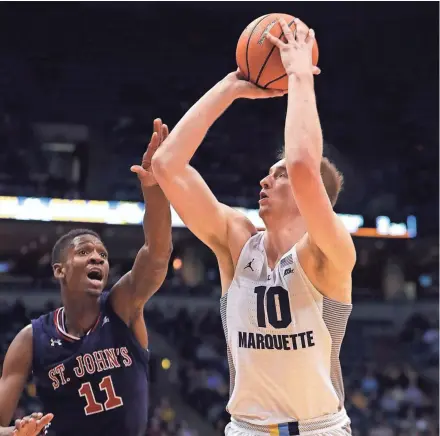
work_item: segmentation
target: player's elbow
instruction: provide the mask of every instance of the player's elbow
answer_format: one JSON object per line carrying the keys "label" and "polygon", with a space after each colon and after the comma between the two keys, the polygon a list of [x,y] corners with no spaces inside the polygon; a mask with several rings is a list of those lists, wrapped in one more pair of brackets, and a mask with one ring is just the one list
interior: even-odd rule
{"label": "player's elbow", "polygon": [[154,155],[151,162],[152,169],[154,174],[156,178],[166,178],[170,173],[170,168],[169,163],[170,160],[166,152],[162,152],[162,150],[158,150]]}
{"label": "player's elbow", "polygon": [[149,264],[154,271],[159,270],[167,269],[171,256],[173,249],[173,245],[171,239],[167,244],[160,240],[153,240],[146,244],[142,247],[140,251],[140,256]]}
{"label": "player's elbow", "polygon": [[145,293],[149,296],[157,291],[161,287],[165,280],[167,275],[168,270],[169,260],[162,259],[158,259],[155,264],[150,267],[148,272],[149,272],[147,280],[148,280],[148,285]]}
{"label": "player's elbow", "polygon": [[178,174],[185,168],[185,164],[179,163],[177,159],[173,157],[169,151],[159,148],[154,155],[151,163],[153,172],[155,176],[158,180],[162,179],[163,180],[169,179],[174,176]]}
{"label": "player's elbow", "polygon": [[165,273],[166,273],[173,249],[173,245],[171,241],[169,244],[162,244],[164,243],[152,245],[149,249],[152,255],[156,260],[157,268],[161,270],[165,269]]}

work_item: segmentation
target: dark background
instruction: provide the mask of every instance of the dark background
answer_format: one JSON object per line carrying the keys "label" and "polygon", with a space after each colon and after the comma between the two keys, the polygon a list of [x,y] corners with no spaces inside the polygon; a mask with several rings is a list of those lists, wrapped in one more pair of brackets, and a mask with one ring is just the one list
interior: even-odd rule
{"label": "dark background", "polygon": [[[370,224],[380,214],[402,222],[410,213],[417,217],[419,234],[415,240],[355,239],[359,259],[353,276],[354,300],[367,315],[354,314],[342,349],[348,408],[355,434],[376,436],[437,434],[438,347],[438,318],[422,308],[438,306],[438,148],[438,57],[439,43],[438,2],[120,2],[28,3],[0,3],[0,195],[141,201],[137,179],[129,170],[130,165],[139,162],[151,132],[153,118],[160,117],[172,128],[199,97],[235,67],[235,45],[244,27],[257,17],[273,11],[296,15],[316,30],[322,73],[315,81],[318,106],[326,144],[325,152],[345,174],[345,188],[336,207],[337,212],[362,214]],[[181,400],[191,405],[219,435],[229,417],[223,410],[227,397],[224,346],[216,303],[218,295],[218,274],[214,258],[185,229],[175,230],[173,259],[184,259],[182,271],[171,266],[167,282],[155,298],[174,308],[150,307],[149,327],[179,352],[173,363],[176,398],[165,399],[165,383],[158,375],[151,412],[151,436],[194,436],[197,422],[180,411]],[[237,101],[212,128],[193,161],[219,199],[233,206],[257,208],[259,181],[270,167],[283,143],[286,98],[263,101]],[[57,295],[47,256],[56,238],[74,225],[0,220],[0,315],[4,321],[0,336],[4,352],[15,332]],[[142,237],[139,227],[87,225],[101,232],[110,249],[113,281],[129,269]],[[34,395],[24,395],[16,416],[39,407]],[[209,299],[214,307],[192,318],[190,307],[202,299]],[[202,359],[198,353],[212,343],[218,358]],[[153,361],[160,376],[162,354],[157,352]],[[404,319],[397,320],[395,306],[406,308]],[[391,349],[396,352],[379,365],[378,361]],[[428,369],[437,368],[437,377],[427,379]],[[184,268],[196,265],[197,274],[190,275]],[[42,300],[37,308],[28,295]],[[175,296],[184,297],[186,302],[177,304]],[[383,310],[384,316],[379,321],[375,315]]]}

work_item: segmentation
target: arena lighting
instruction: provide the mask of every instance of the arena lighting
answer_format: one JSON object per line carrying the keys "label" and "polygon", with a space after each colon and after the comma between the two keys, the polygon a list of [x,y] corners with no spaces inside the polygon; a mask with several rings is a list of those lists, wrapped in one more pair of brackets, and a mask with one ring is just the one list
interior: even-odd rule
{"label": "arena lighting", "polygon": [[[98,223],[116,225],[142,225],[144,204],[139,202],[100,201],[94,200],[74,200],[50,198],[0,196],[0,219],[9,219],[27,221]],[[355,236],[387,238],[414,238],[417,234],[417,221],[415,216],[407,216],[406,222],[394,223],[386,216],[377,216],[375,227],[364,227],[364,219],[362,215],[348,214],[339,214],[347,229]],[[264,229],[264,224],[258,214],[258,210],[254,209],[236,208],[250,219],[257,228]],[[186,227],[173,208],[172,211],[172,227],[181,228]]]}
{"label": "arena lighting", "polygon": [[167,358],[163,358],[161,362],[161,365],[164,370],[166,370],[170,369],[171,365],[171,361]]}

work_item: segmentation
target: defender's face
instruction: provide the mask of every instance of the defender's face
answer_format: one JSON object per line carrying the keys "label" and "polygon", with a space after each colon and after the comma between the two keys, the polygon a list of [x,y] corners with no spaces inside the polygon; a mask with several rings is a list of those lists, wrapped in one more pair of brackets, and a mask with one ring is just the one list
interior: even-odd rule
{"label": "defender's face", "polygon": [[91,235],[81,235],[73,239],[71,246],[66,251],[65,260],[62,264],[58,264],[54,266],[55,275],[60,274],[58,278],[64,279],[68,289],[77,290],[79,289],[95,295],[100,295],[105,287],[107,282],[109,269],[108,254],[106,249],[101,240]]}
{"label": "defender's face", "polygon": [[284,158],[271,167],[267,176],[263,178],[260,182],[261,187],[259,204],[260,216],[263,216],[270,212],[281,212],[289,210],[295,205],[294,198],[287,172]]}

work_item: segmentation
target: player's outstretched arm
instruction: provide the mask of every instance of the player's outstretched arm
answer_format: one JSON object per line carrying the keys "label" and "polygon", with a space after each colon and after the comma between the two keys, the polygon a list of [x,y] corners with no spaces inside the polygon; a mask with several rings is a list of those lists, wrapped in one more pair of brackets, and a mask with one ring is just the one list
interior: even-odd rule
{"label": "player's outstretched arm", "polygon": [[285,128],[285,146],[286,166],[296,202],[302,216],[305,220],[310,241],[315,244],[331,263],[342,272],[351,272],[356,258],[355,250],[351,236],[335,213],[326,191],[320,172],[323,149],[323,137],[315,99],[313,72],[317,68],[312,66],[312,49],[314,42],[314,32],[308,29],[300,20],[296,20],[296,36],[284,21],[279,21],[288,43],[283,42],[271,34],[267,35],[268,39],[279,48],[284,66],[288,75],[288,105]]}
{"label": "player's outstretched arm", "polygon": [[171,215],[169,202],[154,178],[151,167],[151,161],[152,157],[162,142],[168,135],[168,128],[157,118],[154,122],[154,131],[147,149],[143,157],[141,165],[135,165],[130,169],[137,174],[140,181],[145,205],[145,210],[143,222],[144,238],[144,244],[137,254],[132,270],[124,276],[120,280],[112,289],[111,300],[114,309],[128,325],[134,321],[138,314],[142,314],[145,303],[161,286],[166,276],[168,264],[172,249],[171,230]]}
{"label": "player's outstretched arm", "polygon": [[14,427],[7,427],[12,418],[22,392],[31,370],[32,364],[33,347],[32,342],[32,326],[29,325],[19,332],[12,342],[6,354],[3,366],[2,376],[0,379],[0,436],[18,436],[25,435],[36,436],[53,418],[52,414],[45,415],[44,417],[40,414],[36,414],[17,420]]}
{"label": "player's outstretched arm", "polygon": [[228,221],[236,218],[235,212],[218,201],[198,172],[190,165],[190,161],[203,140],[209,129],[227,108],[238,98],[265,98],[281,96],[284,92],[255,88],[241,78],[239,71],[228,75],[211,89],[192,106],[179,122],[153,158],[152,164],[154,175],[179,216],[193,233],[202,241],[216,252],[227,247]]}

